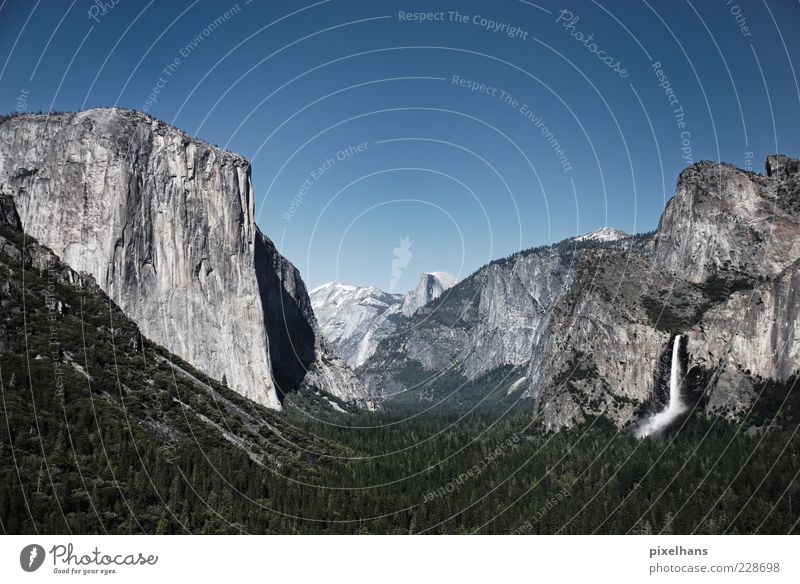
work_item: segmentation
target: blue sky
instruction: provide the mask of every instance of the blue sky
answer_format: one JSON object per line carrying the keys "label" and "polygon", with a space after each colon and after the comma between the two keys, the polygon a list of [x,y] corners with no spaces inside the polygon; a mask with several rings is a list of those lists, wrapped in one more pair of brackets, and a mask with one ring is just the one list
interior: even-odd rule
{"label": "blue sky", "polygon": [[412,288],[420,271],[444,270],[463,277],[493,258],[611,224],[632,233],[654,229],[681,169],[693,160],[723,160],[762,171],[765,156],[775,150],[800,157],[800,38],[800,2],[656,1],[478,2],[456,1],[179,2],[17,1],[6,0],[0,9],[0,110],[71,110],[114,105],[148,111],[192,134],[251,158],[260,226],[301,270],[310,288],[330,280],[390,288],[394,250],[408,236],[411,254],[395,291]]}

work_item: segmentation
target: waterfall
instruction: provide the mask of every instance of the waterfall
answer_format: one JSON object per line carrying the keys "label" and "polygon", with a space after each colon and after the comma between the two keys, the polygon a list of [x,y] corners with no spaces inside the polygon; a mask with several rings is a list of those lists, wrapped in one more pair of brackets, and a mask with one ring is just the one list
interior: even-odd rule
{"label": "waterfall", "polygon": [[680,392],[681,388],[680,383],[681,379],[680,362],[679,356],[681,335],[676,335],[673,344],[671,367],[669,403],[667,409],[669,411],[682,410],[681,396]]}
{"label": "waterfall", "polygon": [[681,335],[676,335],[673,344],[670,377],[670,382],[669,401],[666,407],[661,411],[653,415],[642,423],[636,432],[636,436],[641,438],[648,436],[665,428],[670,424],[681,414],[685,411],[686,407],[682,401],[681,396],[681,382],[680,347]]}

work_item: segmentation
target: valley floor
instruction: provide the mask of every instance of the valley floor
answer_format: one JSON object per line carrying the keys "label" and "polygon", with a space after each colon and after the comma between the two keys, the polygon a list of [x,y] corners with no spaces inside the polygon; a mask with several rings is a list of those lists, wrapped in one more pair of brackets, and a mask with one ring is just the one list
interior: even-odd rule
{"label": "valley floor", "polygon": [[297,406],[274,418],[292,442],[292,456],[273,465],[259,465],[236,448],[207,436],[208,425],[187,419],[177,426],[193,438],[168,458],[157,440],[140,427],[125,428],[118,414],[95,396],[93,413],[89,393],[49,410],[45,399],[33,389],[42,407],[35,416],[20,403],[30,394],[23,384],[7,385],[24,364],[0,359],[3,375],[3,429],[0,492],[0,517],[5,533],[527,533],[531,534],[650,533],[797,533],[800,514],[800,443],[795,436],[800,418],[800,400],[786,387],[769,387],[743,424],[733,425],[697,412],[684,419],[679,431],[656,439],[638,440],[599,418],[573,430],[551,435],[532,435],[530,416],[523,410],[425,414],[402,408],[381,413],[313,420]]}

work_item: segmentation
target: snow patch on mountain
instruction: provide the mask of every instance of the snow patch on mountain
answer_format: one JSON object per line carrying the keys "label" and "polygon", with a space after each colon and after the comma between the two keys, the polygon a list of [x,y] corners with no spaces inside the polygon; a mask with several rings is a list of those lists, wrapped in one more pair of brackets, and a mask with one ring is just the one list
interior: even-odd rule
{"label": "snow patch on mountain", "polygon": [[609,242],[623,239],[629,236],[626,232],[612,227],[604,227],[583,235],[573,238],[577,241],[588,241]]}

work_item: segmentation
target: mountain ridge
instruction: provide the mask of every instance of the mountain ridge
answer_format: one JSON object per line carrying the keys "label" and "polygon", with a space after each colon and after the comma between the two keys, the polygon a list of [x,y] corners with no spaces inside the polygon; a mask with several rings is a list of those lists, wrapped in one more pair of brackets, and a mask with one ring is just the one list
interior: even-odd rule
{"label": "mountain ridge", "polygon": [[364,287],[334,282],[326,283],[312,290],[309,295],[323,333],[335,348],[337,354],[352,367],[358,367],[372,355],[379,342],[394,330],[399,323],[415,313],[418,309],[441,295],[457,281],[455,277],[443,272],[422,272],[415,288],[404,294],[388,293],[374,286]]}

